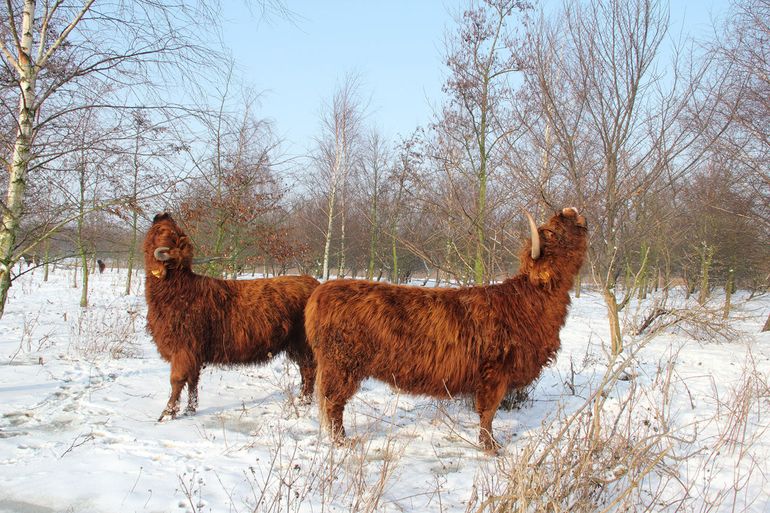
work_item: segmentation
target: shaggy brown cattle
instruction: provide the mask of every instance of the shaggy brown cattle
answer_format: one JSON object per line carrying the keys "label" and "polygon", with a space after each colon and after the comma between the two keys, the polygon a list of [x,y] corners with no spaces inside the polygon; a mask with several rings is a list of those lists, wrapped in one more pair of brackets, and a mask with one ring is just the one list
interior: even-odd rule
{"label": "shaggy brown cattle", "polygon": [[198,406],[197,384],[202,366],[208,363],[225,365],[259,363],[265,362],[283,351],[298,364],[302,380],[301,393],[308,401],[312,396],[315,378],[315,363],[304,333],[303,312],[307,299],[319,283],[311,276],[291,276],[252,280],[221,280],[194,274],[191,268],[193,249],[189,239],[168,213],[156,215],[144,242],[144,250],[146,277],[147,323],[161,356],[171,364],[171,396],[158,421],[167,416],[175,417],[179,409],[179,396],[186,383],[188,390],[188,405],[184,413],[193,414]]}
{"label": "shaggy brown cattle", "polygon": [[480,442],[488,451],[498,446],[492,435],[492,421],[501,400],[510,388],[526,386],[538,377],[542,368],[554,359],[560,346],[559,332],[565,321],[570,300],[568,293],[582,264],[587,246],[586,220],[573,209],[564,209],[538,229],[529,215],[531,238],[522,252],[519,274],[499,284],[455,289],[431,289],[354,280],[334,280],[320,285],[309,298],[305,313],[306,332],[318,365],[318,389],[320,414],[338,442],[344,437],[343,413],[346,402],[354,395],[364,378],[373,377],[406,392],[439,397],[473,394],[480,419]]}

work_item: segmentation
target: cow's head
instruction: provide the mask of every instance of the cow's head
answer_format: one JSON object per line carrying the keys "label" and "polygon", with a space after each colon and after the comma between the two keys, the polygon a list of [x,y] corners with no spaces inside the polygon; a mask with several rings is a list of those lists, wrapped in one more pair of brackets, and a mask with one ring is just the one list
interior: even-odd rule
{"label": "cow's head", "polygon": [[549,285],[566,278],[571,280],[581,267],[587,248],[588,236],[586,219],[574,208],[565,208],[560,212],[556,213],[547,223],[538,228],[532,216],[525,211],[530,229],[530,239],[525,246],[520,256],[521,263],[520,272],[528,275],[532,283],[540,285]]}
{"label": "cow's head", "polygon": [[193,248],[188,236],[179,227],[168,212],[156,215],[144,241],[145,268],[147,273],[158,279],[165,279],[170,271],[183,269],[191,269]]}

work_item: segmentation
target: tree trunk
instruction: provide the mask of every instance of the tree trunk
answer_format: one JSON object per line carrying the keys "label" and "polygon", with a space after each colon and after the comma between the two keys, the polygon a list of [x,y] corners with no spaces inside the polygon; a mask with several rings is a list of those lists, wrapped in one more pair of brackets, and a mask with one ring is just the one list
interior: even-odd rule
{"label": "tree trunk", "polygon": [[324,250],[322,264],[322,277],[325,281],[329,279],[329,261],[333,224],[333,212],[335,201],[336,188],[333,184],[327,205],[328,210],[327,215],[327,228],[325,236]]}
{"label": "tree trunk", "polygon": [[770,314],[768,314],[768,316],[764,325],[761,331],[764,332],[770,331]]}
{"label": "tree trunk", "polygon": [[80,307],[84,308],[88,306],[88,292],[89,280],[88,259],[88,255],[85,249],[85,247],[81,246],[80,251],[81,262],[82,270],[81,279],[82,283],[81,292]]}
{"label": "tree trunk", "polygon": [[614,293],[611,289],[604,287],[603,290],[603,295],[608,308],[608,319],[610,327],[611,343],[611,352],[612,356],[617,356],[623,351],[623,343],[618,311],[617,299]]}
{"label": "tree trunk", "polygon": [[734,269],[730,268],[728,271],[728,276],[727,281],[725,287],[725,302],[723,312],[723,319],[728,319],[731,307],[731,297],[733,292],[734,274]]}
{"label": "tree trunk", "polygon": [[134,264],[135,252],[138,236],[138,214],[135,208],[132,214],[132,219],[131,228],[132,232],[131,237],[131,243],[129,248],[127,266],[127,274],[126,287],[123,295],[130,295],[131,291],[133,268]]}
{"label": "tree trunk", "polygon": [[711,266],[713,257],[714,249],[704,243],[701,258],[701,278],[700,289],[698,298],[698,302],[701,306],[705,304],[709,297],[709,273]]}
{"label": "tree trunk", "polygon": [[33,138],[33,123],[37,107],[36,102],[36,72],[31,60],[31,53],[33,42],[32,33],[33,29],[35,0],[25,0],[22,18],[21,45],[19,51],[18,72],[20,76],[19,82],[21,89],[18,112],[18,126],[9,173],[6,209],[3,213],[0,228],[0,319],[2,317],[11,281],[11,270],[17,259],[14,253],[17,235],[23,210],[27,176],[31,157],[31,146]]}
{"label": "tree trunk", "polygon": [[138,185],[140,166],[139,156],[140,150],[140,130],[137,123],[136,130],[136,136],[134,141],[133,166],[132,195],[131,199],[134,203],[132,211],[131,222],[131,243],[128,254],[127,269],[128,269],[126,282],[125,295],[130,295],[132,282],[132,274],[134,262],[136,246],[138,237],[138,197]]}
{"label": "tree trunk", "polygon": [[224,266],[221,260],[225,236],[225,227],[226,221],[222,212],[218,210],[217,215],[217,223],[215,243],[213,249],[213,256],[218,258],[210,262],[207,267],[205,273],[209,276],[217,278],[222,278]]}
{"label": "tree trunk", "polygon": [[395,227],[393,227],[391,235],[392,264],[392,276],[391,281],[396,284],[399,284],[398,255],[396,241],[395,231]]}
{"label": "tree trunk", "polygon": [[46,238],[44,249],[44,272],[43,281],[46,282],[48,281],[49,273],[50,248],[50,240]]}
{"label": "tree trunk", "polygon": [[81,195],[79,208],[80,212],[77,222],[77,242],[82,272],[81,283],[82,287],[81,292],[80,307],[84,308],[88,306],[88,285],[89,281],[88,262],[88,255],[86,249],[86,245],[83,239],[84,211],[84,178],[85,171],[81,169]]}
{"label": "tree trunk", "polygon": [[375,168],[374,183],[374,190],[370,212],[371,223],[370,242],[369,260],[366,277],[368,280],[372,280],[374,276],[374,271],[376,256],[378,233],[378,194],[377,190],[378,186],[378,176]]}
{"label": "tree trunk", "polygon": [[337,274],[338,278],[344,278],[346,271],[346,246],[345,248],[346,240],[346,225],[345,202],[345,189],[343,189],[341,197],[340,214],[341,218],[340,229],[340,246],[338,264],[338,270]]}
{"label": "tree trunk", "polygon": [[635,284],[638,288],[637,298],[640,300],[645,300],[647,296],[648,274],[648,258],[649,248],[646,242],[643,242],[641,248],[641,255],[643,255],[643,260],[638,274],[638,278]]}
{"label": "tree trunk", "polygon": [[486,117],[487,111],[486,98],[484,98],[481,113],[481,122],[479,140],[479,170],[478,174],[479,186],[477,202],[476,251],[474,262],[474,281],[476,285],[482,285],[485,281],[484,249],[485,245],[485,232],[484,228],[485,220],[487,196],[487,173],[486,136]]}

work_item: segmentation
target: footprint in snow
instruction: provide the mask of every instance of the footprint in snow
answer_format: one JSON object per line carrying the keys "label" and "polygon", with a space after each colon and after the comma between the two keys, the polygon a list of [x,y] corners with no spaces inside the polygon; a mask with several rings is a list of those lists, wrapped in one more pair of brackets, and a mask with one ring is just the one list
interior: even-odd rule
{"label": "footprint in snow", "polygon": [[7,419],[8,425],[13,426],[18,426],[26,423],[32,420],[34,417],[32,413],[24,411],[17,411],[15,412],[8,412],[3,415],[3,419]]}
{"label": "footprint in snow", "polygon": [[29,434],[29,432],[25,431],[13,431],[0,429],[0,439],[5,439],[14,437],[19,436],[24,436]]}

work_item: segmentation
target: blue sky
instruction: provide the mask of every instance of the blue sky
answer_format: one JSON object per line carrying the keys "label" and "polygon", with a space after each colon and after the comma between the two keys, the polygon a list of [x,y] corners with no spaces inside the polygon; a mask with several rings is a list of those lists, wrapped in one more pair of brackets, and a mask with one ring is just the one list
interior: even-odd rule
{"label": "blue sky", "polygon": [[[434,108],[440,101],[445,69],[442,63],[444,33],[453,26],[453,15],[464,2],[456,0],[285,0],[285,5],[296,14],[291,21],[275,17],[264,21],[250,14],[242,2],[225,2],[224,42],[230,47],[244,81],[263,93],[259,115],[273,120],[279,136],[285,140],[284,149],[291,154],[303,153],[312,143],[312,138],[319,133],[321,105],[331,97],[337,85],[351,72],[360,74],[362,95],[369,100],[368,119],[387,136],[408,135],[415,127],[429,122]],[[710,31],[710,17],[721,15],[727,8],[727,0],[675,0],[670,3],[671,15],[670,37],[678,37],[679,31],[701,33]],[[548,8],[558,3],[549,0],[543,4]]]}
{"label": "blue sky", "polygon": [[443,80],[441,59],[444,29],[452,20],[447,7],[441,1],[288,1],[286,5],[298,15],[293,22],[275,18],[267,22],[258,22],[245,13],[237,20],[231,17],[237,10],[226,11],[225,38],[245,79],[263,93],[261,114],[274,120],[278,133],[286,138],[293,152],[300,152],[308,146],[319,131],[321,103],[330,99],[336,87],[349,72],[360,74],[362,95],[369,101],[368,118],[388,136],[407,135],[418,125],[430,121],[431,103],[439,96]]}

